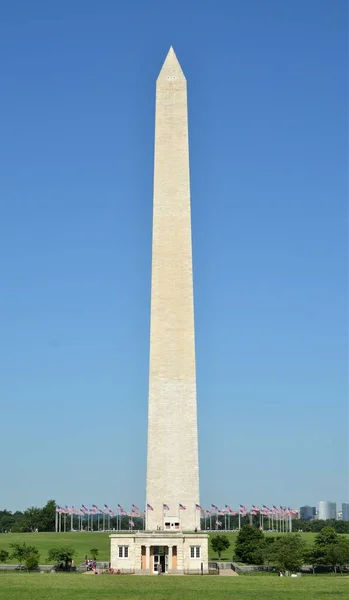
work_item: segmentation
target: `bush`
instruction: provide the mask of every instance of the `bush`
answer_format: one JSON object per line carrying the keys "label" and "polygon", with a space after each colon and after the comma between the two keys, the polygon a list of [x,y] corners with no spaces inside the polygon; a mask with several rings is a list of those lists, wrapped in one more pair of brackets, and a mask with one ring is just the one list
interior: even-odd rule
{"label": "bush", "polygon": [[9,552],[8,552],[5,550],[1,549],[0,552],[0,563],[6,563],[8,561],[9,557]]}
{"label": "bush", "polygon": [[26,560],[28,556],[32,555],[36,555],[39,560],[39,552],[37,548],[33,546],[28,546],[24,543],[22,544],[16,543],[10,544],[12,549],[12,553],[11,558],[15,558],[18,562],[21,566]]}
{"label": "bush", "polygon": [[71,566],[74,555],[75,557],[76,551],[72,547],[68,546],[63,546],[59,547],[55,547],[50,549],[48,555],[48,561],[53,561],[57,570],[71,570]]}
{"label": "bush", "polygon": [[38,568],[39,562],[38,557],[39,559],[38,554],[32,553],[27,556],[25,560],[25,566],[26,566],[28,570],[35,570]]}
{"label": "bush", "polygon": [[91,556],[94,561],[96,561],[98,557],[99,551],[97,548],[92,548],[90,551]]}

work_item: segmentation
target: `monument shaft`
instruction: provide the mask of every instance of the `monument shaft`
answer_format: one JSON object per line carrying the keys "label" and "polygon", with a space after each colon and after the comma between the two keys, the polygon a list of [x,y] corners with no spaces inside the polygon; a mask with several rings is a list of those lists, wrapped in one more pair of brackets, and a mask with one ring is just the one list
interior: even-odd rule
{"label": "monument shaft", "polygon": [[186,80],[174,52],[171,48],[157,80],[156,94],[152,261],[150,354],[148,422],[147,475],[147,531],[166,528],[192,530],[200,527],[200,512],[195,506],[199,501],[199,483],[194,320],[190,196],[187,100],[187,89]]}

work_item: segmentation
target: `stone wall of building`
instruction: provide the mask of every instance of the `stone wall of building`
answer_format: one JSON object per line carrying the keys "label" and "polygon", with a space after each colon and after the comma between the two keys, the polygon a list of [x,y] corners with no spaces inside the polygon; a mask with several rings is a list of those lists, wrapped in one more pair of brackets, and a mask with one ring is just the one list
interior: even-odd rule
{"label": "stone wall of building", "polygon": [[[154,549],[159,546],[167,548],[168,573],[176,574],[185,573],[200,573],[202,568],[204,573],[208,573],[208,535],[191,533],[189,534],[177,533],[170,534],[160,533],[152,534],[144,532],[136,532],[133,534],[113,534],[110,536],[111,540],[111,567],[116,571],[120,570],[123,573],[129,573],[154,574]],[[142,546],[146,550],[142,560]],[[127,547],[127,557],[124,556],[124,548]],[[123,549],[120,556],[119,548]],[[192,551],[192,547],[196,549]]]}

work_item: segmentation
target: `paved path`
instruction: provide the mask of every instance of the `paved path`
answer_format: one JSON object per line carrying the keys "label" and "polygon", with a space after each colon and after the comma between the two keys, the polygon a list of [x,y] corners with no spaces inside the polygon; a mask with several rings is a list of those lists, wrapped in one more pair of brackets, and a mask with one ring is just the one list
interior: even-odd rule
{"label": "paved path", "polygon": [[220,569],[220,575],[223,576],[238,576],[238,573],[232,569]]}

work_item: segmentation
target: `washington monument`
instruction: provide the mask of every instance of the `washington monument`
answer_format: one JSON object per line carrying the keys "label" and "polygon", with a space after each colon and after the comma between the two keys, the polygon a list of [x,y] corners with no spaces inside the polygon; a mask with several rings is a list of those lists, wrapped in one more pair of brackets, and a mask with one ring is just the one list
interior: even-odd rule
{"label": "washington monument", "polygon": [[200,531],[199,483],[194,318],[190,194],[187,101],[186,79],[172,47],[171,47],[156,82],[156,98],[153,213],[151,300],[149,387],[146,501],[146,529],[131,533],[120,531],[111,535],[111,567],[120,571],[143,574],[174,573],[208,573],[208,533]]}
{"label": "washington monument", "polygon": [[147,463],[147,479],[146,494],[147,506],[153,508],[147,510],[147,531],[171,527],[194,531],[200,528],[199,483],[194,320],[192,258],[187,94],[186,79],[174,51],[171,46],[156,83],[156,97],[153,211],[150,349]]}

